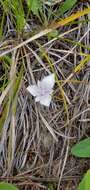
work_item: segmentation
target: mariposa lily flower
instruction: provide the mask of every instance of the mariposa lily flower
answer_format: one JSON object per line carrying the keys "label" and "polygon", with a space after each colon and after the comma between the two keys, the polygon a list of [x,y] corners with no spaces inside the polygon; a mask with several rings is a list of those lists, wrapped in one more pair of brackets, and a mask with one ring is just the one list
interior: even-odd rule
{"label": "mariposa lily flower", "polygon": [[45,77],[40,81],[38,80],[37,84],[35,85],[31,85],[27,87],[27,89],[30,93],[31,95],[35,97],[35,102],[39,102],[43,105],[46,106],[50,107],[49,106],[51,102],[53,89],[55,82],[55,75],[53,74],[51,74]]}

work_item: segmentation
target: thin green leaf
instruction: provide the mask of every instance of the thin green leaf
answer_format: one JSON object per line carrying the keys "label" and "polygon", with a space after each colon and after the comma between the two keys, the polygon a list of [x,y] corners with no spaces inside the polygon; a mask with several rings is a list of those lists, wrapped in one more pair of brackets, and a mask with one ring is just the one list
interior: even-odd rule
{"label": "thin green leaf", "polygon": [[4,108],[3,107],[1,111],[0,122],[0,134],[1,136],[2,129],[6,118],[8,105],[6,101],[6,105],[5,103]]}
{"label": "thin green leaf", "polygon": [[38,16],[39,12],[42,12],[42,4],[41,0],[27,0],[27,4],[29,8],[33,13],[34,14],[37,16]]}
{"label": "thin green leaf", "polygon": [[23,74],[23,67],[22,67],[18,76],[15,81],[15,84],[13,90],[12,103],[13,108],[12,106],[14,114],[16,113],[16,109],[17,105],[18,95],[21,85]]}
{"label": "thin green leaf", "polygon": [[60,10],[60,15],[62,15],[67,11],[68,11],[76,4],[77,0],[67,0],[61,5],[63,6],[60,6],[59,12]]}
{"label": "thin green leaf", "polygon": [[78,157],[87,158],[85,157],[90,158],[90,138],[86,138],[88,139],[83,140],[74,146],[72,147],[71,152],[72,154]]}
{"label": "thin green leaf", "polygon": [[21,0],[14,0],[16,1],[12,1],[12,3],[11,7],[13,12],[16,19],[16,26],[19,31],[20,31],[24,28],[25,24],[25,18],[24,11],[23,7],[22,2]]}

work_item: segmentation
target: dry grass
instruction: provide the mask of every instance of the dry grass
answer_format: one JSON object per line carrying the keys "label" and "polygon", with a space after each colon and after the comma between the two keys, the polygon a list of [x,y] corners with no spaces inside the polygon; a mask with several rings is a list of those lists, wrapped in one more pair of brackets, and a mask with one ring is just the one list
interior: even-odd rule
{"label": "dry grass", "polygon": [[[59,35],[53,39],[49,39],[48,35],[44,36],[38,33],[39,36],[32,41],[30,41],[29,33],[27,32],[25,39],[27,43],[23,42],[23,35],[19,36],[9,37],[5,36],[1,39],[0,48],[1,53],[0,58],[1,65],[0,66],[1,95],[0,100],[0,123],[1,127],[0,144],[0,180],[3,180],[15,183],[20,189],[43,190],[75,190],[79,181],[83,174],[89,167],[89,160],[77,159],[71,155],[70,150],[73,144],[77,142],[82,138],[89,136],[90,134],[89,124],[90,120],[90,65],[89,56],[84,66],[79,68],[79,70],[75,70],[81,61],[88,55],[90,50],[89,46],[90,34],[90,24],[88,20],[90,19],[90,13],[86,16],[79,17],[77,22],[58,28]],[[35,102],[26,89],[28,85],[33,84],[44,76],[51,72],[56,73],[56,84],[54,90],[53,99],[49,109]],[[69,13],[65,15],[66,17],[70,15],[74,12],[82,10],[84,6],[89,7],[90,3],[86,2],[79,2]],[[39,25],[39,20],[37,23],[32,16],[28,22],[33,24],[29,26],[33,32]],[[7,21],[7,28],[9,28],[9,24]],[[14,47],[12,52],[12,47]],[[34,38],[33,34],[32,38]]]}

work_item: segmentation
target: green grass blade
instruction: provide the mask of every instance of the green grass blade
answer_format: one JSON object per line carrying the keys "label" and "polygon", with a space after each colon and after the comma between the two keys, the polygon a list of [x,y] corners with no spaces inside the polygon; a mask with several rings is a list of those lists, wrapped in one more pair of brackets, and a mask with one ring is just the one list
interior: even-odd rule
{"label": "green grass blade", "polygon": [[68,11],[76,4],[77,0],[66,0],[59,9],[60,13],[60,15],[62,15],[67,11]]}

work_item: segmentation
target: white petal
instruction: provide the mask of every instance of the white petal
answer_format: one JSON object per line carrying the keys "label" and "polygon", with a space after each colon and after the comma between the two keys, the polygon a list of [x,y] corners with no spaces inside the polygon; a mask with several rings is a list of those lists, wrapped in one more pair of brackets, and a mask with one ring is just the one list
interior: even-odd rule
{"label": "white petal", "polygon": [[51,98],[51,97],[52,96],[49,95],[41,97],[40,102],[42,105],[49,107],[50,106]]}
{"label": "white petal", "polygon": [[32,86],[28,86],[27,89],[31,94],[31,95],[35,96],[34,97],[38,95],[38,87],[35,85],[30,85]]}
{"label": "white petal", "polygon": [[39,88],[41,86],[41,82],[42,81],[38,80],[37,85]]}
{"label": "white petal", "polygon": [[39,102],[40,101],[40,97],[38,95],[35,99],[35,102]]}
{"label": "white petal", "polygon": [[54,87],[55,81],[55,75],[54,74],[50,74],[49,76],[44,77],[44,79],[40,82],[42,82],[42,86],[45,86],[45,88],[50,89],[52,89]]}

